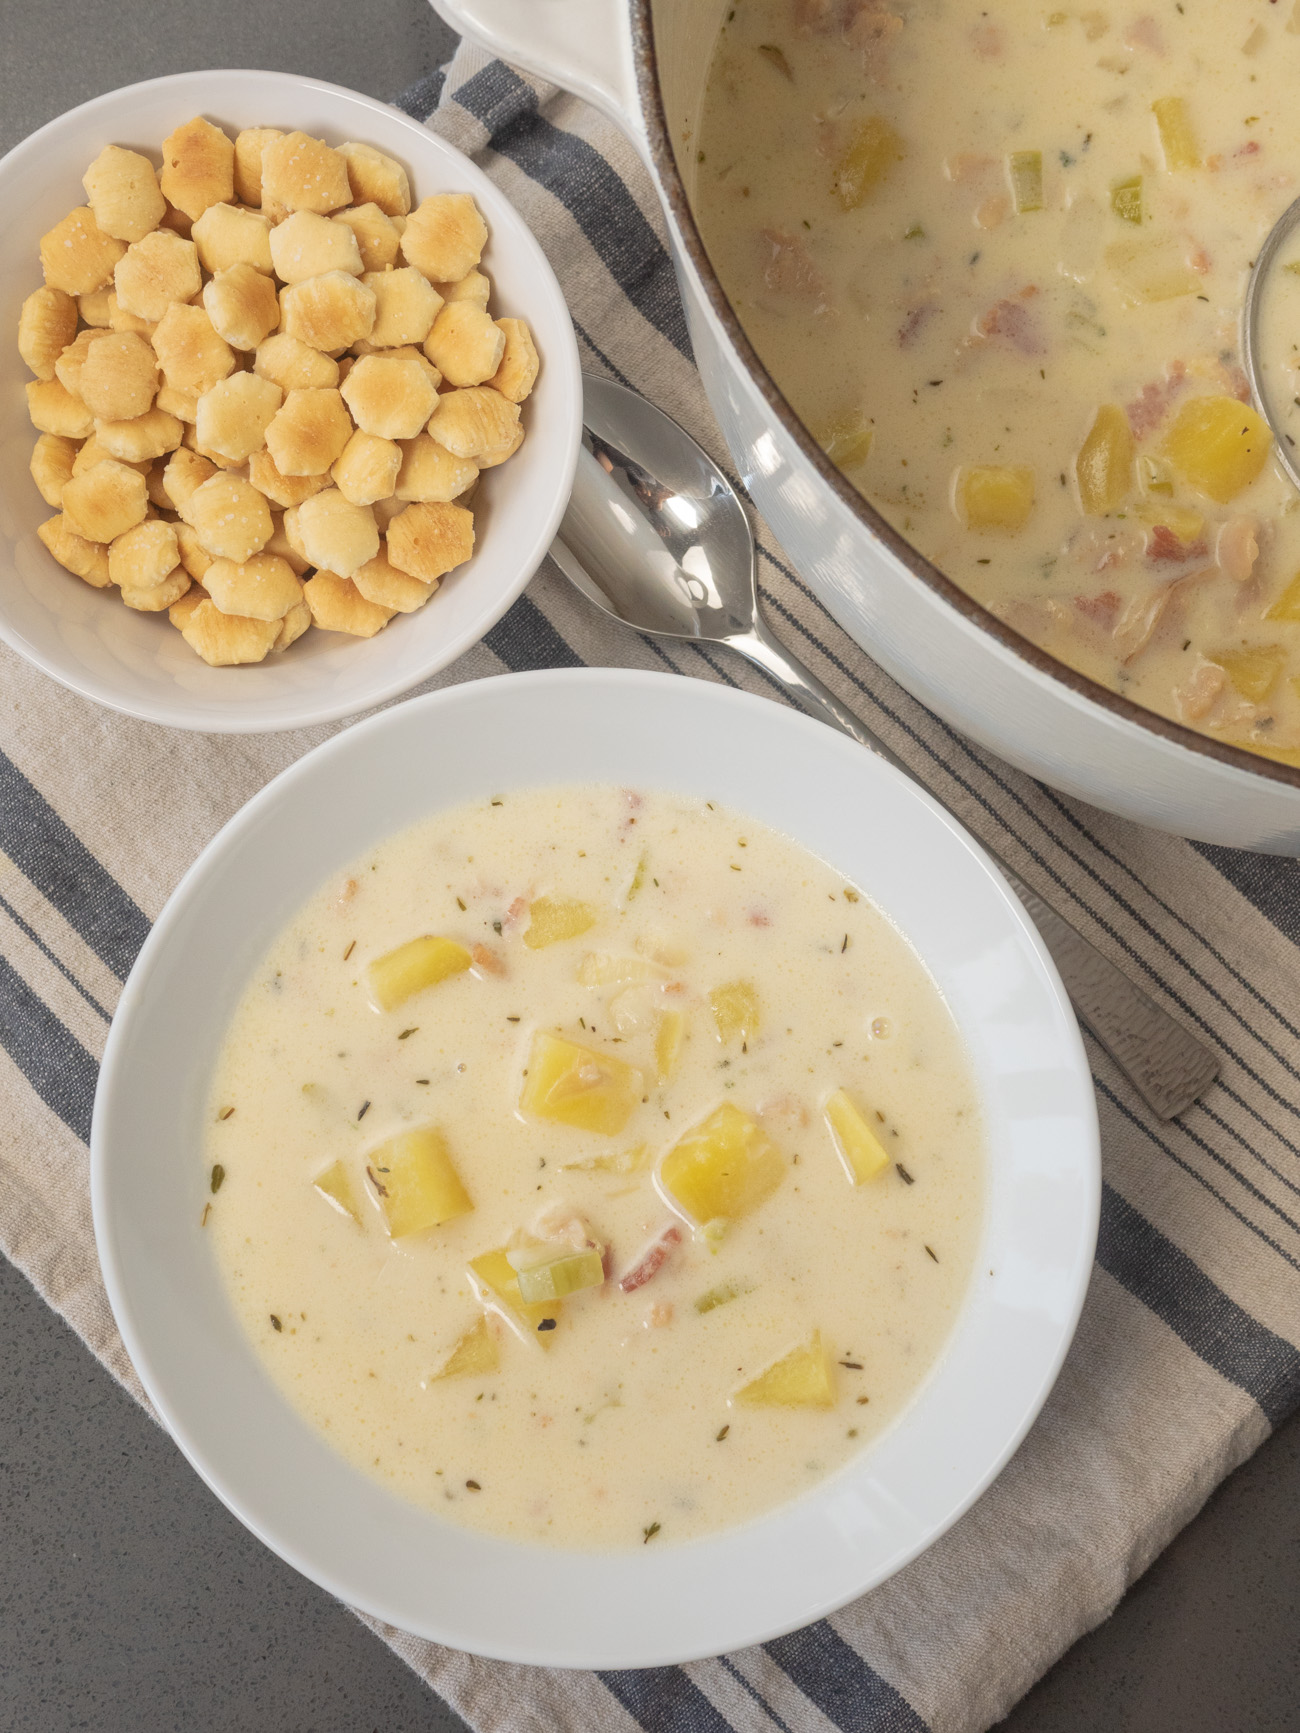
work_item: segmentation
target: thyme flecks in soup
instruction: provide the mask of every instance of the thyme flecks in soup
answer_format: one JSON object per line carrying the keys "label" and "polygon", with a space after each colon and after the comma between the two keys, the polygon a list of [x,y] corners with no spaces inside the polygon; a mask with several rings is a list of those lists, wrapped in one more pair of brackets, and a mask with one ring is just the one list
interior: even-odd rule
{"label": "thyme flecks in soup", "polygon": [[213,1180],[204,1219],[237,1312],[280,1389],[349,1458],[436,1513],[488,1531],[576,1546],[662,1544],[740,1521],[790,1498],[840,1466],[898,1415],[936,1361],[967,1288],[983,1211],[985,1152],[976,1091],[960,1037],[940,994],[906,941],[855,888],[790,840],[717,805],[590,786],[513,794],[437,816],[392,839],[316,894],[278,940],[241,1002],[215,1069],[206,1157]]}
{"label": "thyme flecks in soup", "polygon": [[[1300,515],[1241,373],[1238,327],[1247,271],[1266,232],[1300,189],[1292,107],[1300,79],[1300,12],[1261,0],[1057,7],[960,0],[735,0],[719,39],[694,153],[698,212],[709,252],[743,325],[795,408],[846,476],[935,564],[1019,631],[1061,659],[1151,709],[1265,754],[1300,764]],[[1273,334],[1280,396],[1300,386],[1300,348],[1293,324]]]}

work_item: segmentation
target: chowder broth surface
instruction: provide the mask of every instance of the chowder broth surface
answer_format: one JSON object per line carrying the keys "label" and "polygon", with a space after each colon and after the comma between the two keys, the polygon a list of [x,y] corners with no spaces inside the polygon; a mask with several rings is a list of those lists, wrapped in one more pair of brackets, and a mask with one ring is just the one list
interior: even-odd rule
{"label": "chowder broth surface", "polygon": [[[913,950],[883,915],[828,866],[785,837],[719,806],[660,794],[585,787],[514,793],[433,817],[383,844],[315,894],[272,948],[241,1002],[216,1066],[205,1160],[224,1171],[206,1220],[233,1304],[278,1387],[347,1457],[417,1503],[465,1525],[556,1545],[600,1547],[663,1544],[738,1522],[790,1498],[840,1466],[894,1420],[936,1362],[968,1286],[983,1213],[985,1151],[975,1084],[952,1015]],[[490,1372],[438,1378],[451,1353],[486,1314],[467,1261],[577,1213],[607,1248],[610,1280],[564,1299],[545,1338],[487,1314],[500,1365]],[[781,1153],[781,1183],[754,1212],[701,1235],[667,1205],[655,1164],[677,1139],[727,1102],[751,1115]],[[623,1131],[610,1136],[522,1113],[517,1107],[538,1032],[553,1032],[639,1067],[644,1081]],[[422,1233],[390,1239],[376,1188],[387,1139],[428,1124],[440,1128],[474,1209]],[[374,959],[427,932],[471,946],[474,966],[381,1013],[371,1007],[367,969]],[[743,1405],[735,1393],[818,1331],[830,1366],[834,1404],[820,1409]],[[891,1165],[869,1183],[851,1184],[823,1114],[828,1096],[846,1088],[886,1145]],[[540,898],[582,900],[595,916],[589,930],[538,949],[528,944]],[[710,994],[739,981],[753,990],[747,1033],[721,1038]],[[629,1293],[618,1284],[667,1225],[681,1234],[661,1270]],[[671,1077],[658,1082],[655,1043],[665,1009],[682,1014],[684,1035]],[[360,1221],[334,1208],[312,1182],[339,1162],[352,1179]]]}
{"label": "chowder broth surface", "polygon": [[[1300,189],[1293,92],[1300,86],[1300,17],[1290,2],[1194,0],[1058,8],[1015,0],[735,0],[719,38],[694,153],[697,209],[708,252],[742,323],[791,404],[843,472],[926,557],[1016,629],[1072,666],[1154,710],[1258,751],[1300,763],[1300,520],[1294,491],[1270,455],[1267,428],[1247,405],[1238,327],[1248,269],[1266,232]],[[1269,334],[1280,400],[1300,390],[1297,326],[1279,314]],[[1220,416],[1221,446],[1207,458],[1202,415]]]}

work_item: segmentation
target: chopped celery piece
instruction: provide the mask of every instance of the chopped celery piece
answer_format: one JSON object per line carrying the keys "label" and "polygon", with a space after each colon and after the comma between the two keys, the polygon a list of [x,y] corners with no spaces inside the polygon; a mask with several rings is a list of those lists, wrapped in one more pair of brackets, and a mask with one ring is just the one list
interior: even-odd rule
{"label": "chopped celery piece", "polygon": [[648,858],[646,854],[642,853],[638,860],[635,871],[624,898],[624,904],[630,903],[639,893],[643,887],[645,879]]}
{"label": "chopped celery piece", "polygon": [[709,996],[718,1037],[724,1043],[737,1038],[746,1041],[754,1037],[760,1025],[760,1006],[757,991],[751,982],[737,980],[714,989]]}
{"label": "chopped celery piece", "polygon": [[520,1334],[538,1339],[544,1346],[549,1346],[549,1332],[540,1332],[537,1327],[548,1319],[558,1319],[558,1303],[526,1302],[522,1298],[516,1273],[509,1262],[505,1248],[498,1248],[469,1260],[469,1269],[480,1290],[480,1297],[500,1311],[502,1315]]}
{"label": "chopped celery piece", "polygon": [[1184,403],[1163,442],[1162,453],[1189,483],[1219,503],[1228,503],[1256,479],[1267,462],[1273,437],[1264,420],[1253,408],[1227,396],[1201,396]]}
{"label": "chopped celery piece", "polygon": [[1133,472],[1134,443],[1129,423],[1123,409],[1113,404],[1104,404],[1098,410],[1076,458],[1076,476],[1082,509],[1086,514],[1102,516],[1117,509],[1130,492]]}
{"label": "chopped celery piece", "polygon": [[1043,189],[1042,156],[1041,151],[1018,151],[1010,153],[1007,159],[1008,173],[1015,209],[1018,214],[1043,210]]}
{"label": "chopped celery piece", "polygon": [[696,1312],[700,1314],[705,1314],[753,1291],[752,1285],[734,1281],[729,1281],[718,1285],[699,1297],[694,1303]]}
{"label": "chopped celery piece", "polygon": [[580,964],[577,977],[580,984],[589,986],[604,985],[629,986],[663,980],[664,970],[646,958],[615,955],[606,953],[588,953]]}
{"label": "chopped celery piece", "polygon": [[1278,621],[1300,622],[1300,572],[1297,572],[1277,599],[1266,611],[1265,618]]}
{"label": "chopped celery piece", "polygon": [[859,208],[896,162],[902,161],[906,153],[902,140],[889,122],[878,116],[869,116],[856,127],[848,147],[834,169],[833,189],[845,212]]}
{"label": "chopped celery piece", "polygon": [[834,1376],[829,1356],[817,1331],[809,1342],[793,1350],[736,1393],[735,1401],[750,1406],[770,1406],[828,1408],[834,1406],[836,1398]]}
{"label": "chopped celery piece", "polygon": [[825,1114],[846,1172],[855,1186],[876,1178],[890,1166],[890,1158],[865,1116],[844,1090],[840,1088],[826,1102]]}
{"label": "chopped celery piece", "polygon": [[355,1189],[350,1175],[343,1161],[339,1158],[316,1176],[312,1183],[315,1189],[337,1210],[360,1225],[362,1219]]}
{"label": "chopped celery piece", "polygon": [[424,936],[412,940],[370,963],[369,975],[373,997],[381,1010],[388,1011],[394,1009],[418,992],[469,969],[472,961],[470,953],[464,946],[444,937]]}
{"label": "chopped celery piece", "polygon": [[1236,691],[1249,702],[1258,704],[1265,700],[1287,659],[1287,651],[1281,645],[1267,645],[1208,653],[1207,659],[1221,668]]}
{"label": "chopped celery piece", "polygon": [[858,410],[838,417],[823,426],[818,439],[829,460],[842,470],[855,468],[865,461],[871,449],[873,431]]}
{"label": "chopped celery piece", "polygon": [[542,1303],[560,1300],[577,1291],[602,1285],[605,1275],[600,1252],[590,1248],[578,1251],[567,1248],[562,1252],[538,1262],[519,1267],[514,1265],[515,1254],[507,1254],[516,1272],[521,1299],[527,1304]]}
{"label": "chopped celery piece", "polygon": [[395,1239],[432,1228],[473,1210],[474,1206],[461,1181],[441,1133],[432,1127],[402,1133],[370,1151],[366,1162],[378,1192],[389,1235]]}
{"label": "chopped celery piece", "polygon": [[534,1038],[519,1106],[527,1113],[611,1137],[620,1133],[643,1095],[642,1073],[622,1060],[541,1031]]}
{"label": "chopped celery piece", "polygon": [[685,1020],[683,1013],[676,1011],[665,1011],[660,1013],[657,1024],[654,1046],[656,1066],[656,1081],[661,1086],[670,1079],[676,1067],[684,1034]]}
{"label": "chopped celery piece", "polygon": [[786,1165],[781,1152],[752,1117],[728,1101],[678,1141],[663,1159],[659,1178],[665,1191],[696,1223],[703,1224],[720,1217],[735,1219],[753,1212],[781,1185]]}
{"label": "chopped celery piece", "polygon": [[591,928],[598,918],[598,912],[581,901],[551,898],[543,896],[529,906],[530,925],[523,935],[524,944],[531,949],[538,949],[579,936]]}
{"label": "chopped celery piece", "polygon": [[905,230],[902,237],[906,240],[925,238],[926,229],[918,222],[912,222]]}
{"label": "chopped celery piece", "polygon": [[1143,222],[1143,182],[1140,174],[1112,184],[1110,192],[1111,209],[1121,220],[1137,225]]}
{"label": "chopped celery piece", "polygon": [[1152,104],[1166,167],[1170,172],[1200,167],[1201,157],[1197,139],[1188,114],[1186,102],[1182,97],[1159,98]]}
{"label": "chopped celery piece", "polygon": [[481,1374],[497,1370],[500,1363],[500,1352],[498,1343],[486,1316],[480,1316],[476,1323],[461,1336],[444,1365],[429,1381],[435,1381],[470,1374]]}
{"label": "chopped celery piece", "polygon": [[1174,485],[1170,466],[1162,459],[1144,454],[1139,460],[1138,469],[1140,482],[1144,492],[1149,495],[1170,496],[1174,491]]}
{"label": "chopped celery piece", "polygon": [[647,1144],[638,1144],[618,1152],[563,1164],[562,1171],[603,1172],[623,1176],[627,1176],[643,1171],[653,1164],[653,1152]]}
{"label": "chopped celery piece", "polygon": [[1023,527],[1032,510],[1035,496],[1034,470],[1026,466],[1001,466],[985,465],[968,467],[960,472],[956,493],[960,513],[967,527],[979,531],[1016,532]]}

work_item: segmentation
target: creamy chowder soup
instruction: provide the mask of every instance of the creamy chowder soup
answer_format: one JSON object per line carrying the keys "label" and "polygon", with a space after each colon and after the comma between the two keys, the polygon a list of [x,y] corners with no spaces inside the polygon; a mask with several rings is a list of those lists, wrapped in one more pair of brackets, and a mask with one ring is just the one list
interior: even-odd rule
{"label": "creamy chowder soup", "polygon": [[[791,403],[842,471],[929,559],[1016,629],[1064,661],[1152,709],[1254,750],[1300,764],[1300,514],[1241,372],[1239,324],[1247,272],[1268,229],[1300,190],[1300,142],[1293,113],[1300,82],[1300,12],[1291,0],[1167,0],[1074,6],[990,0],[735,0],[721,31],[691,165],[704,241],[739,317]],[[1300,326],[1281,316],[1270,335],[1279,400],[1300,395]]]}
{"label": "creamy chowder soup", "polygon": [[961,1040],[940,994],[906,941],[851,884],[789,840],[716,804],[597,786],[508,794],[431,818],[373,851],[317,893],[278,940],[243,997],[218,1061],[210,1104],[208,1231],[242,1322],[281,1391],[350,1459],[417,1503],[466,1526],[580,1548],[664,1544],[741,1521],[793,1496],[841,1466],[895,1418],[937,1360],[968,1285],[982,1218],[985,1156],[976,1091]]}

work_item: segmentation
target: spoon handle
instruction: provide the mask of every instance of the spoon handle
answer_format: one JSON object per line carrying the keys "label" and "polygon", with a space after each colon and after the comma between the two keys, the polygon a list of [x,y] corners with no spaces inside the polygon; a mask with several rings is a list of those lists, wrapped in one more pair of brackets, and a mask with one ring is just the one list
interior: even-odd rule
{"label": "spoon handle", "polygon": [[[1218,1075],[1219,1063],[1212,1051],[1183,1028],[1087,940],[1058,910],[1024,884],[997,851],[985,845],[1034,920],[1066,986],[1077,1013],[1154,1112],[1163,1119],[1173,1118],[1190,1106]],[[782,646],[759,619],[753,631],[729,636],[725,643],[771,675],[806,708],[911,776],[903,762],[799,660]]]}

